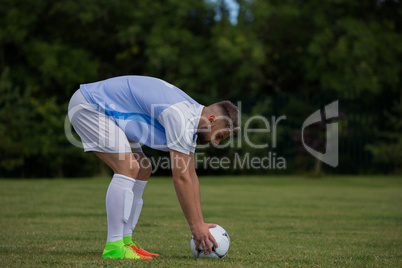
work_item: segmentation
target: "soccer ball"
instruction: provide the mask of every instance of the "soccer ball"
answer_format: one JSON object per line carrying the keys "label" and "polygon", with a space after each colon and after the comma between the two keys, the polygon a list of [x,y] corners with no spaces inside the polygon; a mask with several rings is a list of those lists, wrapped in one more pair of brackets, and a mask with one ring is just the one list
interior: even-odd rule
{"label": "soccer ball", "polygon": [[205,256],[201,243],[199,246],[199,249],[195,249],[195,240],[193,236],[191,239],[190,244],[191,250],[194,256],[199,258],[204,257],[214,258],[218,259],[223,258],[227,255],[229,249],[230,243],[230,239],[228,234],[221,226],[217,225],[216,227],[212,228],[209,229],[210,233],[212,234],[216,241],[218,245],[218,248],[215,248],[215,247],[211,241],[210,242],[212,248],[212,252],[211,254],[207,253]]}

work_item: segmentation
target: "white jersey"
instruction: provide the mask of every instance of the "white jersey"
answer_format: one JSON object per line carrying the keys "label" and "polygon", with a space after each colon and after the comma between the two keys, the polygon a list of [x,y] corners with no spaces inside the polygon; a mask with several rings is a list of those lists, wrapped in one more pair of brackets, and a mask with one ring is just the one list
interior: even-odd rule
{"label": "white jersey", "polygon": [[124,132],[130,142],[144,144],[152,148],[164,151],[171,149],[187,154],[195,151],[197,137],[196,133],[203,107],[180,89],[162,80],[155,78],[143,76],[121,76],[94,83],[80,85],[80,91],[88,102],[97,110],[111,117]]}

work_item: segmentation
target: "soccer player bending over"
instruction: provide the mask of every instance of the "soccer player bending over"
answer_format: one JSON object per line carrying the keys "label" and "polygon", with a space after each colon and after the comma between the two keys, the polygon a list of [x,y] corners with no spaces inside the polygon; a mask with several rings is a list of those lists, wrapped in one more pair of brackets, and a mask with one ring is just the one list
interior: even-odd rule
{"label": "soccer player bending over", "polygon": [[142,151],[140,143],[152,148],[170,153],[174,185],[178,199],[196,242],[196,249],[201,244],[205,252],[212,252],[209,240],[217,247],[216,241],[210,233],[208,228],[216,226],[204,222],[200,200],[199,183],[195,168],[194,155],[196,144],[218,143],[240,129],[238,108],[229,101],[224,101],[207,106],[200,105],[180,89],[160,79],[142,76],[122,76],[80,86],[71,98],[68,109],[69,118],[75,130],[81,138],[85,152],[92,152],[110,167],[114,173],[106,194],[106,204],[108,228],[106,245],[102,255],[104,258],[121,259],[150,259],[157,254],[147,252],[132,240],[132,233],[137,223],[143,204],[142,195],[152,170],[151,164]]}

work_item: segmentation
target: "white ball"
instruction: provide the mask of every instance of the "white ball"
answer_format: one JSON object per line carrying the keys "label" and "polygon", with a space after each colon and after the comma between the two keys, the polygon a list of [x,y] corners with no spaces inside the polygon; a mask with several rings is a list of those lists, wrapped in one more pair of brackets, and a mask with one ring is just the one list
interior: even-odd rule
{"label": "white ball", "polygon": [[216,227],[212,228],[209,229],[210,233],[212,234],[216,241],[218,245],[218,248],[215,248],[215,247],[211,241],[210,242],[212,248],[212,252],[210,255],[209,253],[205,255],[201,244],[200,243],[199,248],[197,251],[195,248],[195,240],[193,236],[192,237],[190,243],[191,250],[194,256],[199,258],[204,257],[215,258],[219,259],[220,258],[224,258],[227,254],[229,249],[230,243],[230,239],[228,234],[221,226],[217,225]]}

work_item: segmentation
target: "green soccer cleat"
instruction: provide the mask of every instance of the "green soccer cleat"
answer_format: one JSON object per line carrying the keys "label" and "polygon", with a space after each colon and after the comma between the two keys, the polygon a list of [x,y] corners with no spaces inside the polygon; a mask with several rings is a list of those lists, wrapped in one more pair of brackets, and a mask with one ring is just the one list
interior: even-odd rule
{"label": "green soccer cleat", "polygon": [[102,254],[103,259],[104,258],[119,259],[134,259],[138,260],[143,259],[138,255],[129,247],[125,245],[124,246],[123,240],[118,240],[120,241],[111,242],[107,242],[105,246],[105,248]]}
{"label": "green soccer cleat", "polygon": [[139,244],[132,240],[131,236],[123,236],[123,242],[124,242],[126,246],[130,247],[135,252],[139,255],[141,256],[148,257],[155,257],[159,256],[159,254],[153,253],[148,252],[141,248]]}

